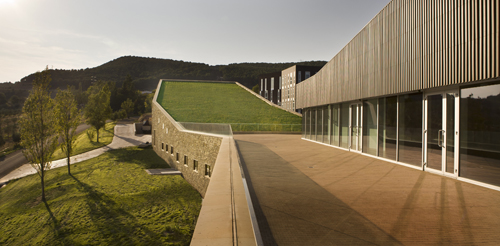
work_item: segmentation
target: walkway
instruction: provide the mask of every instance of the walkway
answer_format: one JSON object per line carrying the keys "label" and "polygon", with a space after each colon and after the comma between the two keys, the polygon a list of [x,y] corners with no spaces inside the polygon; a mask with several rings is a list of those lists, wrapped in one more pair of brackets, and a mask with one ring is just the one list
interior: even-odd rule
{"label": "walkway", "polygon": [[[135,135],[134,124],[122,124],[118,123],[114,129],[114,136],[112,141],[109,145],[93,150],[71,157],[71,164],[73,164],[93,158],[98,156],[110,150],[115,149],[123,148],[140,145],[142,143],[151,142],[151,135],[147,135],[141,134]],[[16,179],[27,176],[32,174],[36,174],[36,170],[29,164],[26,164],[16,169],[0,179],[0,184],[11,180]],[[62,167],[65,167],[67,164],[67,158],[62,159],[58,160],[52,162],[51,169]]]}
{"label": "walkway", "polygon": [[300,139],[300,135],[249,135],[235,135],[249,184],[260,229],[265,245],[433,245],[438,244],[457,245],[500,245],[500,192],[402,166],[359,154],[346,151]]}

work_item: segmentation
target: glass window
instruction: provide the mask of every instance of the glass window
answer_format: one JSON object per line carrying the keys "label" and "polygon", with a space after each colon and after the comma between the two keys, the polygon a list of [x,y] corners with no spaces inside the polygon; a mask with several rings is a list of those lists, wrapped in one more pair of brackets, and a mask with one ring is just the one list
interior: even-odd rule
{"label": "glass window", "polygon": [[307,139],[311,139],[311,109],[307,109],[306,116],[306,137]]}
{"label": "glass window", "polygon": [[363,104],[363,144],[363,152],[373,155],[376,155],[377,139],[377,98],[372,100],[364,101]]}
{"label": "glass window", "polygon": [[316,110],[314,107],[311,111],[311,138],[309,139],[313,140],[316,140]]}
{"label": "glass window", "polygon": [[341,106],[340,115],[341,113],[340,122],[341,122],[340,127],[340,147],[346,148],[350,147],[348,146],[349,128],[349,104],[344,102]]}
{"label": "glass window", "polygon": [[323,143],[328,143],[329,145],[329,137],[328,133],[329,123],[329,119],[330,115],[328,106],[324,106],[326,107],[323,107],[323,125],[322,123],[323,129],[322,131],[323,135]]}
{"label": "glass window", "polygon": [[394,160],[396,160],[396,139],[397,131],[396,133],[397,123],[397,96],[384,98],[379,99],[379,123],[378,146],[379,151],[378,156]]}
{"label": "glass window", "polygon": [[198,171],[198,161],[197,160],[193,160],[193,169],[194,171]]}
{"label": "glass window", "polygon": [[307,112],[308,112],[306,108],[304,111],[304,114],[302,116],[302,138],[306,138],[306,126]]}
{"label": "glass window", "polygon": [[422,136],[423,132],[422,125],[423,119],[422,115],[423,105],[422,103],[423,99],[423,95],[419,93],[417,94],[413,94],[400,96],[399,101],[399,142],[398,140],[399,161],[402,162],[418,166],[422,166]]}
{"label": "glass window", "polygon": [[323,110],[320,106],[318,109],[317,107],[317,130],[316,139],[318,142],[322,142],[323,140],[323,132],[322,134],[323,128]]}
{"label": "glass window", "polygon": [[459,176],[498,186],[500,185],[500,88],[500,84],[470,88],[461,89],[460,108],[460,169]]}
{"label": "glass window", "polygon": [[332,129],[331,133],[332,135],[331,140],[331,144],[335,146],[339,146],[339,104],[334,104],[336,105],[332,105]]}

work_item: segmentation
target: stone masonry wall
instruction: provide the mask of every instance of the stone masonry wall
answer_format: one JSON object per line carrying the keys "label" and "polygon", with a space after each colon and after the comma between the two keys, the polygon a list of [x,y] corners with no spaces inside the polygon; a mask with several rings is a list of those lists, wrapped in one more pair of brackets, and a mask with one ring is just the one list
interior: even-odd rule
{"label": "stone masonry wall", "polygon": [[[177,126],[177,124],[157,102],[155,97],[152,104],[152,143],[154,151],[172,167],[182,172],[184,178],[204,197],[210,180],[210,176],[205,167],[207,165],[213,170],[221,144],[222,138],[220,137],[181,131]],[[198,162],[198,167],[195,171],[194,160]]]}

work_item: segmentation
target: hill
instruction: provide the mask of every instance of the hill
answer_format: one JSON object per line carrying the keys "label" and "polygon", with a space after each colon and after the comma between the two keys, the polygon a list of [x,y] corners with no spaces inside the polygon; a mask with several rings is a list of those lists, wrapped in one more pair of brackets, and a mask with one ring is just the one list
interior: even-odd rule
{"label": "hill", "polygon": [[[67,84],[78,88],[80,83],[85,90],[94,80],[114,81],[117,86],[121,86],[127,75],[131,76],[137,89],[142,90],[153,90],[160,79],[212,80],[224,80],[237,81],[249,88],[257,84],[259,75],[279,71],[297,64],[315,66],[323,66],[327,61],[314,61],[295,63],[237,63],[226,65],[220,65],[212,66],[207,64],[164,59],[128,56],[124,56],[116,59],[94,68],[90,68],[75,70],[64,70],[56,69],[51,71],[52,80],[51,85],[52,88],[66,88]],[[29,87],[34,78],[34,73],[21,79],[21,84],[24,88]]]}

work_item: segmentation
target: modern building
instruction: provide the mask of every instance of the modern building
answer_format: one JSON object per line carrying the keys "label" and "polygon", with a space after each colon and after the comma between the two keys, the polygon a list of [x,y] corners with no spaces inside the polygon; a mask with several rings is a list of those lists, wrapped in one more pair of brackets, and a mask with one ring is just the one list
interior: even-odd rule
{"label": "modern building", "polygon": [[270,73],[259,76],[260,78],[260,94],[261,96],[277,105],[281,105],[281,72],[273,72],[275,73]]}
{"label": "modern building", "polygon": [[297,111],[295,97],[296,99],[296,85],[301,82],[309,78],[319,71],[322,67],[314,66],[309,66],[295,65],[286,69],[281,72],[282,81],[281,86],[281,95],[282,101],[281,105],[285,110],[296,112],[300,112],[300,109]]}
{"label": "modern building", "polygon": [[284,70],[282,88],[283,107],[294,110],[303,109],[303,138],[320,143],[394,162],[402,165],[500,190],[500,9],[500,1],[425,1],[393,0],[360,31],[351,41],[316,74],[303,82],[295,84],[293,71]]}

